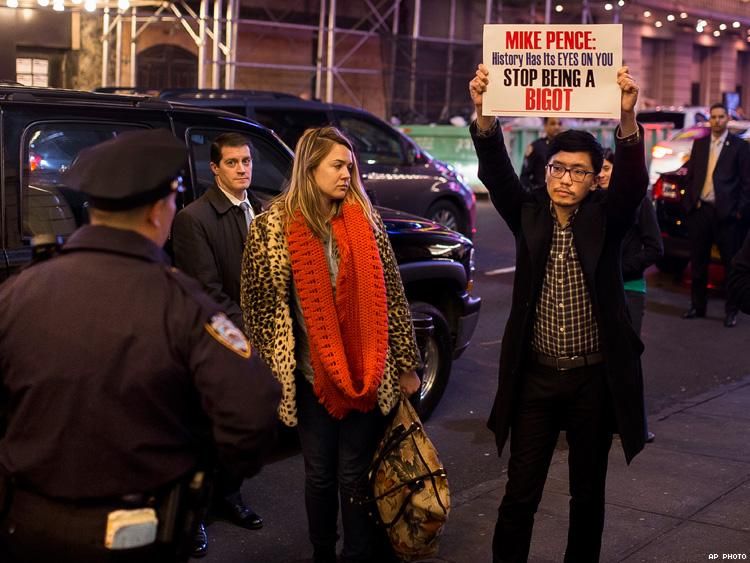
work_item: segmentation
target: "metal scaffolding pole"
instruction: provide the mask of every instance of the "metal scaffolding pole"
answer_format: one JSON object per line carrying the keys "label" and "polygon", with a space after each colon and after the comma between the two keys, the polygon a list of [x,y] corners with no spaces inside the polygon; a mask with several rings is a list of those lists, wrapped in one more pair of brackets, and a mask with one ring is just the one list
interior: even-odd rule
{"label": "metal scaffolding pole", "polygon": [[321,99],[322,91],[322,79],[323,59],[325,44],[325,22],[326,0],[320,0],[320,7],[318,29],[316,58],[315,85],[314,97],[317,101]]}
{"label": "metal scaffolding pole", "polygon": [[109,50],[110,16],[108,7],[105,7],[103,11],[103,24],[102,47],[102,87],[108,87],[108,70]]}
{"label": "metal scaffolding pole", "polygon": [[131,9],[131,20],[130,43],[130,81],[129,79],[130,86],[135,87],[137,86],[136,60],[137,54],[136,50],[137,28],[137,9],[134,5]]}
{"label": "metal scaffolding pole", "polygon": [[391,40],[390,63],[390,90],[388,99],[386,99],[386,112],[389,116],[393,114],[393,100],[395,96],[396,88],[396,66],[398,46],[397,40],[399,29],[400,5],[401,0],[395,0],[395,6],[391,28]]}
{"label": "metal scaffolding pole", "polygon": [[456,4],[456,0],[451,0],[450,7],[449,36],[447,64],[445,79],[445,89],[444,102],[440,116],[442,120],[447,119],[450,112],[452,83],[452,77],[454,58],[454,54],[453,41],[455,37]]}
{"label": "metal scaffolding pole", "polygon": [[239,12],[239,0],[228,0],[227,4],[226,17],[225,39],[226,51],[225,78],[225,89],[233,89],[235,85],[237,54],[237,23]]}
{"label": "metal scaffolding pole", "polygon": [[115,69],[114,86],[121,86],[121,66],[123,49],[122,32],[122,27],[123,11],[119,9],[116,18],[116,45],[115,50],[116,54],[115,63]]}
{"label": "metal scaffolding pole", "polygon": [[206,22],[208,14],[208,0],[201,0],[199,9],[198,36],[198,88],[206,88]]}
{"label": "metal scaffolding pole", "polygon": [[544,20],[545,24],[550,24],[551,20],[551,0],[546,0],[545,5],[545,18]]}
{"label": "metal scaffolding pole", "polygon": [[491,0],[486,0],[485,7],[485,20],[484,18],[485,23],[492,23],[493,19],[492,15],[493,7],[493,1]]}
{"label": "metal scaffolding pole", "polygon": [[333,102],[334,74],[334,61],[336,14],[336,0],[330,0],[328,18],[328,36],[326,65],[327,69],[326,74],[326,96],[325,100],[328,104]]}
{"label": "metal scaffolding pole", "polygon": [[220,41],[222,33],[222,13],[223,9],[222,0],[214,0],[213,21],[212,63],[211,87],[214,89],[220,89],[221,68],[220,70],[221,58]]}
{"label": "metal scaffolding pole", "polygon": [[410,65],[410,77],[409,100],[409,108],[412,112],[416,112],[416,77],[417,69],[416,65],[418,49],[418,41],[420,33],[421,17],[421,0],[414,0],[414,8],[412,32],[412,45]]}

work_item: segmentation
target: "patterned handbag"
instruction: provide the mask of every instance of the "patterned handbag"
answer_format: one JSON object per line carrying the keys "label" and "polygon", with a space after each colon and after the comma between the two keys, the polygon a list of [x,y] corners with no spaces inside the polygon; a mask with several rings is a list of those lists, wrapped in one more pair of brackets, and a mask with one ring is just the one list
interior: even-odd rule
{"label": "patterned handbag", "polygon": [[439,540],[450,510],[450,495],[446,473],[438,458],[437,450],[426,435],[420,419],[409,401],[402,397],[395,414],[376,452],[370,468],[369,478],[381,522],[387,532],[393,549],[398,556],[407,561],[437,555]]}

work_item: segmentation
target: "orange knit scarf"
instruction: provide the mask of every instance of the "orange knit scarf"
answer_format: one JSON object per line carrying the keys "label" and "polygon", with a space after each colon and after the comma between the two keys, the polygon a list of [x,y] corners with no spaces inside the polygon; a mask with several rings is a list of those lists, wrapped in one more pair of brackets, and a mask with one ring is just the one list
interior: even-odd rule
{"label": "orange knit scarf", "polygon": [[388,324],[386,291],[382,264],[372,227],[358,204],[348,203],[343,205],[341,214],[331,221],[332,233],[339,251],[339,260],[335,294],[331,283],[328,262],[322,241],[313,234],[299,210],[288,228],[287,238],[293,276],[307,331],[314,377],[314,391],[320,402],[333,417],[341,419],[352,410],[368,412],[376,406],[377,390],[384,374],[388,344]]}

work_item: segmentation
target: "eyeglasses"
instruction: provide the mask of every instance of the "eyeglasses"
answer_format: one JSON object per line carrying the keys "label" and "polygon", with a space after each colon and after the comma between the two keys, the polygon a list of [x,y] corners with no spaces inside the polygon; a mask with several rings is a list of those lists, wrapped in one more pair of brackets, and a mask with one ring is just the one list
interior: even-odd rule
{"label": "eyeglasses", "polygon": [[570,174],[571,179],[576,182],[583,182],[586,178],[587,175],[595,175],[594,172],[585,170],[580,168],[568,168],[559,164],[548,164],[547,167],[552,177],[560,179],[563,178],[566,172]]}

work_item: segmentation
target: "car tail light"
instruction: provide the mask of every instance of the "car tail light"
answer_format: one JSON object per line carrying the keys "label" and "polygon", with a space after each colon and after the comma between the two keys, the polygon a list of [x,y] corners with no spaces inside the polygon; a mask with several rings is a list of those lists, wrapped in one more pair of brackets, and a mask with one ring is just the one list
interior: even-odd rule
{"label": "car tail light", "polygon": [[29,163],[30,171],[34,171],[39,168],[42,160],[42,157],[38,155],[34,154],[30,154],[29,157]]}
{"label": "car tail light", "polygon": [[667,199],[678,201],[681,199],[683,192],[676,183],[673,182],[660,177],[654,185],[652,195],[654,200]]}
{"label": "car tail light", "polygon": [[673,150],[670,148],[662,146],[657,144],[653,146],[652,151],[652,158],[660,159],[673,154]]}

